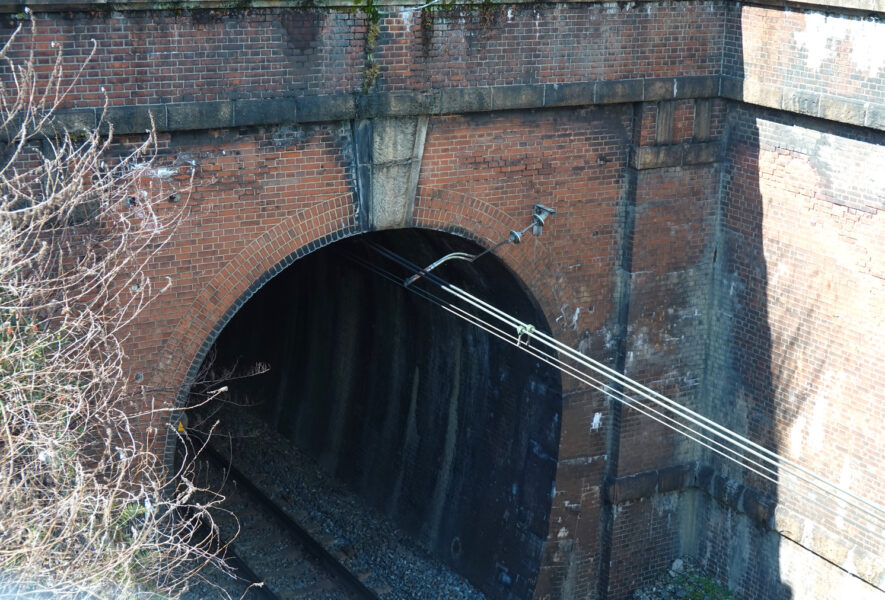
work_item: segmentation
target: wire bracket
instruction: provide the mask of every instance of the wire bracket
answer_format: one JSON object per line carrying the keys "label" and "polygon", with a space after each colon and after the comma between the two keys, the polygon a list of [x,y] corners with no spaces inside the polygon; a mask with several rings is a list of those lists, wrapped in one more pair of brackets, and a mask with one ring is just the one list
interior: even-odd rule
{"label": "wire bracket", "polygon": [[517,327],[517,346],[519,346],[523,340],[523,336],[526,336],[525,345],[528,346],[535,331],[535,327],[530,324],[522,324]]}

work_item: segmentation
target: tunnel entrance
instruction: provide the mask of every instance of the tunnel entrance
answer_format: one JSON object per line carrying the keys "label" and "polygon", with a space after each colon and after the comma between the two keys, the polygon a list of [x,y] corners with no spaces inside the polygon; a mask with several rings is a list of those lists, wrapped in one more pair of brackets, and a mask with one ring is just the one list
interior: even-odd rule
{"label": "tunnel entrance", "polygon": [[[561,410],[560,372],[354,262],[353,258],[372,254],[367,242],[375,242],[423,266],[451,251],[479,252],[481,248],[462,237],[424,230],[408,229],[367,234],[332,244],[297,261],[256,293],[222,330],[209,355],[213,372],[241,372],[256,364],[269,365],[267,373],[226,382],[236,403],[260,418],[360,496],[363,501],[383,512],[424,548],[462,574],[490,599],[532,598],[547,533],[556,466]],[[438,272],[444,278],[523,320],[549,331],[546,319],[529,292],[496,255],[488,255],[475,263],[450,263]]]}

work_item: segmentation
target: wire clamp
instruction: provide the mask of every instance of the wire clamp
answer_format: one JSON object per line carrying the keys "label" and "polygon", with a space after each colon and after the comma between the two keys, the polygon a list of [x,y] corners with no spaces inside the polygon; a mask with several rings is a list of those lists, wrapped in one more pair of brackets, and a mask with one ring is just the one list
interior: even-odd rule
{"label": "wire clamp", "polygon": [[530,324],[522,324],[517,327],[517,347],[521,344],[523,336],[526,336],[525,345],[528,346],[530,341],[531,337],[535,331],[535,327]]}

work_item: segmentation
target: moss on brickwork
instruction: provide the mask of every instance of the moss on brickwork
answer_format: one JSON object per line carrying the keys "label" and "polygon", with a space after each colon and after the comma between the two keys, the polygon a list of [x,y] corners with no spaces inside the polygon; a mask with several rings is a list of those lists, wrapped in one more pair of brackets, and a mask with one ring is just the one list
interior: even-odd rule
{"label": "moss on brickwork", "polygon": [[654,584],[638,589],[633,595],[633,600],[741,600],[739,596],[731,591],[720,582],[704,573],[698,568],[683,559],[677,559],[670,568],[663,573]]}

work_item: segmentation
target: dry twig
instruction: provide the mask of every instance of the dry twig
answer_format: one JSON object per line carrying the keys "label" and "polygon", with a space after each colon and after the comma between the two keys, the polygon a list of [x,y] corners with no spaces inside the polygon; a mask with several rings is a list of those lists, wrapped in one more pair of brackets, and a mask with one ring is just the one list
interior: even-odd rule
{"label": "dry twig", "polygon": [[150,280],[145,265],[167,243],[181,213],[180,205],[160,204],[172,194],[188,190],[188,175],[166,178],[155,169],[156,136],[150,131],[145,141],[121,152],[110,131],[67,132],[55,125],[56,111],[77,77],[63,74],[60,48],[50,69],[38,68],[33,50],[22,59],[20,39],[31,32],[19,30],[0,51],[0,291],[0,596],[28,597],[117,598],[180,594],[192,573],[214,557],[213,544],[200,525],[207,516],[205,494],[197,495],[187,468],[169,474],[152,449],[163,446],[137,426],[132,417],[145,403],[138,389],[125,380],[122,341],[130,324],[169,283]]}

